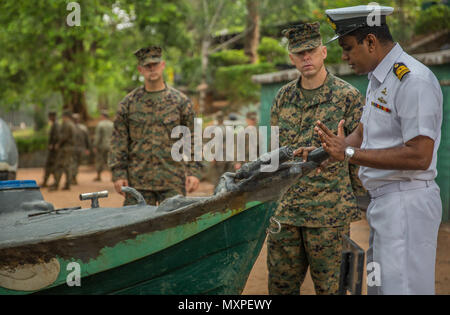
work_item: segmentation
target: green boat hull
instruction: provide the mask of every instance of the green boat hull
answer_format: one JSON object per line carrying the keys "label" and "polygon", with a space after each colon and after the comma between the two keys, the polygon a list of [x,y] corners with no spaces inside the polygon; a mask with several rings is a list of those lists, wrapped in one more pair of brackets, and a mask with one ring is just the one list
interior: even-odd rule
{"label": "green boat hull", "polygon": [[[8,292],[15,294],[27,293],[42,294],[172,294],[240,294],[243,290],[251,270],[264,242],[268,225],[275,208],[275,203],[258,203],[184,240],[155,253],[105,271],[90,275],[83,274],[80,280],[80,286],[70,286],[65,283],[33,292]],[[125,255],[119,246],[116,255]],[[66,271],[62,275],[66,276],[70,273]],[[61,261],[61,266],[68,263]],[[109,248],[110,253],[115,248]]]}

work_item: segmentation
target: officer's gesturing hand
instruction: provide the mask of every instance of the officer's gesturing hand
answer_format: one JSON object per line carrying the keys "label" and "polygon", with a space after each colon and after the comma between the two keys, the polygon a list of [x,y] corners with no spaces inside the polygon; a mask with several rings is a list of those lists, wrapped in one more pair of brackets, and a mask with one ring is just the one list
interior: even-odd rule
{"label": "officer's gesturing hand", "polygon": [[339,122],[337,135],[333,134],[333,132],[328,129],[324,124],[317,120],[317,125],[314,129],[318,134],[321,140],[323,147],[328,154],[333,158],[338,161],[343,161],[345,158],[345,150],[348,145],[346,139],[344,130],[344,126],[345,120],[342,120]]}

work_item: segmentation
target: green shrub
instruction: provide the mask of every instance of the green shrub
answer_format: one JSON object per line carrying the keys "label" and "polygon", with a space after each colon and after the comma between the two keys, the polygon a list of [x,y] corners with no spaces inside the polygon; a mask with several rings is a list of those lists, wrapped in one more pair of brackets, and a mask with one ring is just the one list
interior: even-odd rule
{"label": "green shrub", "polygon": [[37,151],[46,150],[48,141],[48,138],[46,132],[38,132],[36,133],[31,134],[33,135],[25,136],[15,136],[15,140],[16,142],[19,155],[25,153],[29,153]]}
{"label": "green shrub", "polygon": [[260,91],[260,86],[252,82],[251,77],[253,75],[277,71],[272,63],[262,63],[258,64],[254,64],[238,65],[226,67],[218,67],[215,78],[215,87],[217,92],[228,99],[231,103],[242,103],[255,102],[259,101]]}
{"label": "green shrub", "polygon": [[240,65],[249,63],[250,61],[249,57],[245,55],[244,50],[223,50],[218,52],[214,53],[209,56],[209,61],[211,65],[216,68],[226,66]]}
{"label": "green shrub", "polygon": [[443,30],[450,30],[450,8],[446,5],[433,5],[421,13],[416,23],[415,30],[417,34],[426,34],[435,32]]}
{"label": "green shrub", "polygon": [[179,85],[183,85],[187,86],[192,89],[194,89],[200,84],[201,80],[201,57],[187,57],[181,59],[181,64],[180,69],[181,67],[180,80],[176,83]]}
{"label": "green shrub", "polygon": [[258,54],[261,62],[268,62],[278,64],[285,64],[289,62],[287,48],[283,47],[277,40],[269,37],[263,37],[258,48]]}

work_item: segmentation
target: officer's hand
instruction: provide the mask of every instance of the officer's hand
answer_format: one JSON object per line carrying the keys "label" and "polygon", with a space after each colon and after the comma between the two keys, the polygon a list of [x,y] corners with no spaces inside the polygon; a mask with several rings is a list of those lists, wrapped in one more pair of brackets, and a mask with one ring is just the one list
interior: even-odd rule
{"label": "officer's hand", "polygon": [[337,161],[343,161],[345,158],[345,150],[347,146],[344,130],[345,119],[339,122],[337,135],[333,134],[324,124],[317,120],[317,125],[314,129],[318,134],[321,140],[323,147],[327,153]]}
{"label": "officer's hand", "polygon": [[125,197],[125,193],[123,191],[122,193],[121,187],[126,186],[128,186],[128,180],[124,179],[119,179],[114,182],[114,187],[116,191],[116,192]]}
{"label": "officer's hand", "polygon": [[302,156],[303,160],[304,163],[305,161],[306,163],[309,152],[310,152],[316,149],[318,147],[312,146],[308,147],[301,147],[295,150],[293,154],[295,156]]}
{"label": "officer's hand", "polygon": [[189,193],[190,193],[194,191],[198,188],[200,182],[198,178],[194,176],[188,176],[187,175],[185,184],[186,192]]}

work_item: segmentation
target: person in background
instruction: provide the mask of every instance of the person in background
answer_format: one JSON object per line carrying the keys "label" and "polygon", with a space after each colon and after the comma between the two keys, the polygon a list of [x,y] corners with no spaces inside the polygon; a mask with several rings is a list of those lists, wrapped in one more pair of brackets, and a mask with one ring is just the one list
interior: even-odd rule
{"label": "person in background", "polygon": [[41,187],[47,187],[47,181],[52,174],[55,180],[55,169],[57,154],[55,147],[55,145],[58,141],[59,125],[56,118],[57,118],[56,112],[52,111],[48,113],[48,120],[50,123],[50,127],[48,135],[47,156],[46,160],[44,174],[44,178]]}
{"label": "person in background", "polygon": [[133,196],[123,194],[120,188],[124,186],[130,186],[136,189],[141,193],[148,204],[157,205],[165,199],[179,194],[183,195],[195,191],[198,187],[201,176],[202,164],[192,159],[188,162],[176,161],[172,158],[171,151],[173,144],[178,140],[170,138],[173,129],[178,126],[186,126],[193,134],[194,126],[194,113],[192,101],[181,92],[166,84],[163,75],[166,63],[162,58],[162,51],[160,47],[155,46],[136,50],[135,55],[138,61],[138,71],[144,78],[144,85],[137,88],[127,95],[120,104],[115,118],[108,163],[112,173],[112,177],[116,191],[125,196],[125,205],[135,204]]}
{"label": "person in background", "polygon": [[109,113],[106,111],[102,111],[100,121],[97,125],[95,131],[95,136],[93,146],[95,157],[95,161],[97,176],[93,181],[101,181],[101,175],[102,171],[108,168],[107,161],[108,163],[108,155],[110,147],[111,139],[112,134],[114,126],[113,122],[109,119]]}

